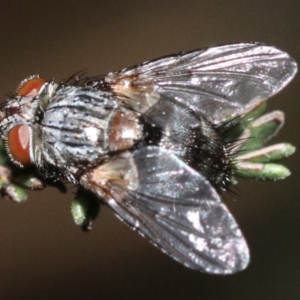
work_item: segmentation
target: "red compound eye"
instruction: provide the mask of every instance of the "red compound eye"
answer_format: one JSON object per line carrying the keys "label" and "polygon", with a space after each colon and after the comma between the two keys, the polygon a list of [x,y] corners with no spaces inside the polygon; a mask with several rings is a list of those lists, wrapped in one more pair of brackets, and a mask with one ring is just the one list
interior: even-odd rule
{"label": "red compound eye", "polygon": [[21,96],[32,96],[32,97],[36,96],[43,85],[46,81],[45,79],[35,77],[24,81],[25,82],[22,82],[18,90],[18,95]]}
{"label": "red compound eye", "polygon": [[29,127],[26,125],[15,125],[9,132],[7,141],[9,150],[11,155],[13,159],[20,163],[24,166],[26,166],[30,165],[30,157],[29,148],[30,136]]}

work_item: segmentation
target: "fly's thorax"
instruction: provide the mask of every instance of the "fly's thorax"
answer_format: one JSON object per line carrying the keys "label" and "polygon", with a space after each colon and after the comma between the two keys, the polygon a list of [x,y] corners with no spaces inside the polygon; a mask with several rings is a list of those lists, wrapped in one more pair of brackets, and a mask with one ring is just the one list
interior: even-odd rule
{"label": "fly's thorax", "polygon": [[109,150],[112,151],[117,151],[129,149],[134,146],[137,141],[141,139],[142,135],[142,127],[139,119],[139,115],[134,111],[123,108],[118,108],[113,114],[110,121],[108,132],[108,136]]}
{"label": "fly's thorax", "polygon": [[105,161],[112,151],[118,151],[128,149],[132,147],[136,140],[140,138],[141,130],[137,114],[130,110],[120,107],[118,102],[113,95],[108,92],[98,91],[91,88],[65,87],[57,91],[54,97],[44,113],[43,119],[41,123],[42,152],[45,163],[55,166],[66,174],[69,172],[75,173],[78,171],[87,169]]}

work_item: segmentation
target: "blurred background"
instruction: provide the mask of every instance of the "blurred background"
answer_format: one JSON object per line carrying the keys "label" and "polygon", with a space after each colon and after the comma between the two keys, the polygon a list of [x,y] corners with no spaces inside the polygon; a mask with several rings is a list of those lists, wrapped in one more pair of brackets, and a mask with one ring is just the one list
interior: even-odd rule
{"label": "blurred background", "polygon": [[[226,203],[234,215],[248,241],[251,251],[251,263],[246,271],[230,276],[211,276],[190,270],[173,261],[119,221],[108,208],[104,208],[90,233],[84,233],[73,224],[69,206],[76,188],[64,194],[53,188],[38,192],[29,192],[29,201],[18,205],[4,199],[0,200],[0,299],[244,299],[300,299],[300,158],[299,152],[284,162],[294,173],[285,181],[274,183],[243,182],[239,185],[240,195],[236,200],[226,197]],[[90,75],[102,74],[168,54],[213,45],[236,42],[257,41],[272,45],[286,51],[300,63],[300,0],[273,1],[269,0],[234,1],[194,0],[152,1],[96,1],[91,0],[55,1],[1,1],[0,3],[0,91],[3,102],[6,98],[5,93],[13,92],[22,79],[32,74],[39,74],[43,77],[61,79],[83,69],[87,69]],[[299,129],[300,103],[300,75],[288,87],[269,102],[269,109],[280,109],[286,113],[286,125],[275,141],[289,141],[300,148]]]}

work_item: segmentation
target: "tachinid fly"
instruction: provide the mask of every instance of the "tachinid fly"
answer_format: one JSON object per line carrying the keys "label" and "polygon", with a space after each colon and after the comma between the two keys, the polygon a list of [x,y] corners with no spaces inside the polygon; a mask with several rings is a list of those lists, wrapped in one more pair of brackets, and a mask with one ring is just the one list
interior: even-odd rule
{"label": "tachinid fly", "polygon": [[[279,144],[263,148],[263,142],[275,134],[283,124],[284,114],[278,111],[263,116],[262,108],[265,100],[280,91],[295,75],[298,66],[289,55],[273,47],[257,43],[241,43],[215,47],[164,57],[100,77],[74,76],[58,84],[35,76],[30,77],[21,83],[15,95],[5,103],[0,114],[0,130],[10,159],[20,167],[33,166],[42,177],[67,180],[94,194],[112,209],[120,219],[136,229],[164,252],[187,267],[209,273],[224,274],[233,273],[244,269],[249,261],[249,251],[245,240],[234,219],[220,198],[219,192],[231,186],[237,177],[277,179],[286,177],[290,172],[284,167],[270,162],[291,154],[295,150],[290,144]],[[78,199],[74,205],[84,210]],[[76,222],[76,210],[73,205],[73,213]],[[261,140],[254,142],[256,136]]]}

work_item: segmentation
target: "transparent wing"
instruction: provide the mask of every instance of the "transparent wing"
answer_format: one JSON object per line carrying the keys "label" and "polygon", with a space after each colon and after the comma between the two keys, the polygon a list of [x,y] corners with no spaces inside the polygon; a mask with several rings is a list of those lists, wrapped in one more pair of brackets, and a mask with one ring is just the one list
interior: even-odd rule
{"label": "transparent wing", "polygon": [[194,112],[207,118],[215,124],[222,122],[227,119],[244,113],[281,90],[293,77],[297,70],[297,64],[288,54],[272,47],[256,43],[240,43],[215,47],[166,57],[145,63],[141,65],[108,74],[105,79],[111,86],[118,97],[138,111],[144,112],[152,107],[155,111],[155,104],[162,98],[169,98],[181,106],[187,107]]}
{"label": "transparent wing", "polygon": [[[96,177],[103,181],[103,173],[106,177],[107,186],[98,188],[106,192],[101,195],[120,218],[147,238],[155,245],[174,259],[188,267],[210,273],[223,274],[236,272],[245,268],[249,260],[249,253],[247,245],[234,219],[226,207],[221,201],[218,194],[206,179],[185,164],[175,156],[167,151],[157,147],[148,147],[134,152],[131,158],[125,157],[116,157],[114,161],[101,168],[102,170]],[[116,175],[121,171],[123,175]]]}

